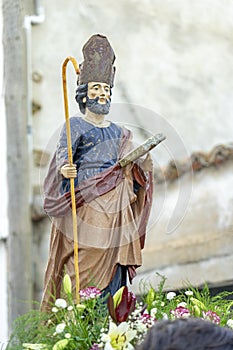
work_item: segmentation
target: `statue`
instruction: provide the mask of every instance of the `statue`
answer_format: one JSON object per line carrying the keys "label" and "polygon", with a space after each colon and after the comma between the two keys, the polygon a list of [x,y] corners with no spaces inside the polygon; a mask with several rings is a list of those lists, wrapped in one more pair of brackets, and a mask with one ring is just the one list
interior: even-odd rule
{"label": "statue", "polygon": [[106,37],[102,35],[93,35],[83,47],[84,60],[80,67],[76,97],[82,116],[75,116],[70,118],[70,124],[73,159],[73,166],[68,165],[67,139],[64,125],[44,183],[44,209],[52,219],[51,237],[49,257],[45,275],[44,291],[42,301],[42,310],[48,309],[51,296],[60,297],[62,279],[66,271],[70,276],[75,287],[74,255],[72,229],[71,201],[70,188],[70,178],[74,178],[75,194],[77,213],[79,270],[80,284],[81,289],[93,284],[101,289],[103,295],[109,294],[113,295],[122,286],[126,285],[127,273],[130,283],[136,274],[136,268],[142,264],[141,251],[144,245],[147,224],[152,202],[152,160],[149,154],[144,158],[131,162],[124,167],[120,167],[119,160],[132,150],[132,136],[131,131],[112,122],[105,118],[109,112],[115,71],[113,64],[115,60],[115,55]]}

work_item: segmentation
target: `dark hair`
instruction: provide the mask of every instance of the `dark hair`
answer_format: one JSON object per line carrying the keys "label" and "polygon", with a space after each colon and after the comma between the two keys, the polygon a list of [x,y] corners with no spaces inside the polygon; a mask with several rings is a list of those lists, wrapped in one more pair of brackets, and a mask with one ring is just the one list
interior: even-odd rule
{"label": "dark hair", "polygon": [[233,350],[233,334],[232,330],[216,325],[206,320],[190,318],[186,319],[179,319],[172,321],[158,321],[149,331],[141,345],[137,347],[137,350],[208,350],[212,349],[215,350]]}
{"label": "dark hair", "polygon": [[76,92],[75,99],[79,105],[79,110],[80,108],[81,113],[85,114],[86,105],[87,104],[83,102],[83,98],[86,97],[87,97],[88,85],[87,83],[83,84],[77,86]]}
{"label": "dark hair", "polygon": [[[78,86],[76,90],[75,101],[79,104],[79,108],[81,112],[81,113],[85,114],[86,107],[86,103],[83,102],[83,98],[85,97],[87,98],[88,87],[88,83],[83,84],[79,85]],[[112,94],[112,90],[110,87],[110,97]]]}

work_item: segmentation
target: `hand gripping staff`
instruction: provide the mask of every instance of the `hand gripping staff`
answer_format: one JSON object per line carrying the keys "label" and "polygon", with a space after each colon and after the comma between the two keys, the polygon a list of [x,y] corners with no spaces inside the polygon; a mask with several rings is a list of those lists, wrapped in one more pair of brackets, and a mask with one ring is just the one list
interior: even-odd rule
{"label": "hand gripping staff", "polygon": [[[73,166],[73,161],[72,148],[70,128],[69,115],[69,111],[67,93],[66,67],[69,61],[71,61],[74,67],[76,74],[80,74],[80,72],[78,64],[74,58],[70,56],[68,56],[63,63],[62,68],[63,91],[65,114],[66,125],[67,143],[68,155],[69,165]],[[76,206],[75,197],[74,182],[74,178],[70,178],[70,186],[72,206],[72,218],[73,226],[74,248],[74,264],[75,268],[76,288],[76,303],[78,304],[80,300],[79,291],[80,287],[79,282],[79,277],[78,254],[78,236],[77,227]]]}

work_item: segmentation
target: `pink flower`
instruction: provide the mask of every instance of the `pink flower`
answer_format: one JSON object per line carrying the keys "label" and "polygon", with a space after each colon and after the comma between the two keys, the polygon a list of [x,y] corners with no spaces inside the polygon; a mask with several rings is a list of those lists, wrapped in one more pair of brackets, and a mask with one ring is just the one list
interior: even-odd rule
{"label": "pink flower", "polygon": [[172,315],[176,318],[185,318],[190,317],[190,312],[187,308],[180,306],[178,307],[174,310],[172,310],[170,311]]}
{"label": "pink flower", "polygon": [[157,319],[153,317],[149,314],[145,312],[146,313],[143,313],[140,317],[140,321],[148,327],[151,327],[154,323],[156,320]]}
{"label": "pink flower", "polygon": [[90,349],[91,350],[100,350],[99,345],[96,343],[94,343]]}
{"label": "pink flower", "polygon": [[216,313],[211,311],[211,310],[206,311],[208,312],[203,311],[203,318],[210,321],[215,324],[219,325],[220,323],[220,318]]}
{"label": "pink flower", "polygon": [[91,287],[88,287],[79,291],[80,296],[82,300],[86,300],[93,299],[101,295],[101,290],[93,286],[89,286]]}

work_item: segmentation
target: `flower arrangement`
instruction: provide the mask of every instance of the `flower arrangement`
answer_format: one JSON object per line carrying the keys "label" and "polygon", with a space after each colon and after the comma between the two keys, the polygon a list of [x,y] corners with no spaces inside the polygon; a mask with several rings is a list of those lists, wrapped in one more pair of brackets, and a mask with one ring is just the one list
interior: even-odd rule
{"label": "flower arrangement", "polygon": [[194,317],[202,318],[208,322],[212,322],[220,326],[227,326],[233,330],[233,301],[227,298],[232,293],[224,292],[212,297],[207,285],[200,291],[190,285],[177,295],[174,291],[168,292],[164,291],[165,276],[161,276],[161,281],[156,291],[152,286],[144,286],[141,301],[137,301],[135,295],[128,291],[127,287],[123,287],[111,298],[102,298],[100,290],[95,287],[89,287],[80,291],[80,305],[74,302],[71,291],[71,282],[69,276],[65,275],[63,282],[65,297],[54,300],[50,313],[44,313],[35,310],[17,319],[15,323],[15,329],[6,350],[82,350],[110,350],[114,349],[125,350],[131,350],[144,339],[150,327],[162,319],[172,319]]}

